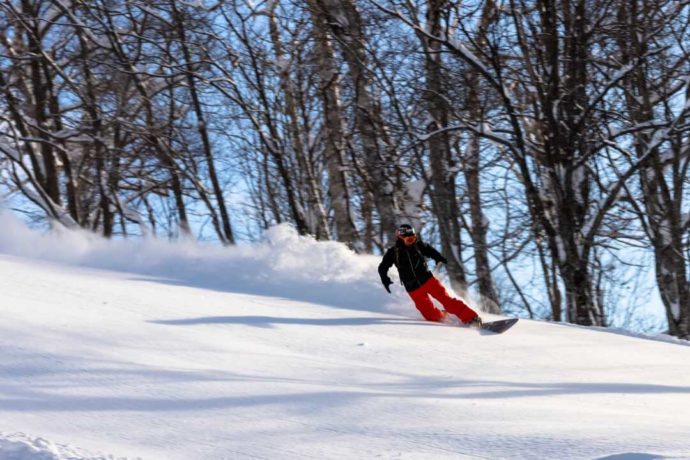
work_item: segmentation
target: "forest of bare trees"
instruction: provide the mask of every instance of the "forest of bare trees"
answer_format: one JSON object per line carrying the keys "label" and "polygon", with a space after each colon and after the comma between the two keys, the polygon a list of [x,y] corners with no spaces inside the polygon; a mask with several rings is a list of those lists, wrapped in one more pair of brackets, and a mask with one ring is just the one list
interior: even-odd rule
{"label": "forest of bare trees", "polygon": [[684,0],[239,0],[0,0],[0,186],[5,200],[32,221],[87,229],[107,237],[204,238],[230,245],[259,238],[263,229],[285,222],[318,239],[343,241],[357,252],[379,254],[392,240],[398,223],[412,223],[448,257],[447,273],[456,291],[474,291],[486,310],[588,325],[609,326],[635,321],[644,329],[645,316],[635,314],[652,298],[643,279],[654,279],[666,312],[668,332],[690,338],[690,1]]}

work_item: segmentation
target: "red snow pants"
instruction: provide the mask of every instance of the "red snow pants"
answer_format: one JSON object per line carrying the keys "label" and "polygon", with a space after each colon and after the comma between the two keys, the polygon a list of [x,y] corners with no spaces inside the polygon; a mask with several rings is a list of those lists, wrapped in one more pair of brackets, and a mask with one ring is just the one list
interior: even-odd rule
{"label": "red snow pants", "polygon": [[439,301],[447,312],[457,315],[463,323],[468,323],[478,315],[466,303],[459,299],[452,297],[441,283],[433,276],[420,287],[408,293],[413,300],[417,309],[418,309],[426,320],[431,321],[439,322],[443,321],[446,316],[445,312],[435,307],[430,297],[433,297]]}

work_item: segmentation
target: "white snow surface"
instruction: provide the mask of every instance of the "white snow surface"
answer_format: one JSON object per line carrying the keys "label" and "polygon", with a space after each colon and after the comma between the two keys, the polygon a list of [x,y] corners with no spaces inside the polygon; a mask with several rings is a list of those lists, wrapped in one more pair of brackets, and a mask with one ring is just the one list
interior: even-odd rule
{"label": "white snow surface", "polygon": [[377,257],[357,256],[342,245],[299,237],[285,225],[271,230],[265,243],[233,249],[149,240],[108,242],[78,233],[41,234],[28,230],[8,215],[2,215],[0,238],[0,460],[141,458],[146,459],[352,459],[375,458],[432,459],[629,459],[690,458],[688,415],[690,411],[690,349],[684,341],[662,341],[610,331],[523,320],[503,335],[484,335],[473,329],[423,322],[398,284],[390,297],[378,284]]}

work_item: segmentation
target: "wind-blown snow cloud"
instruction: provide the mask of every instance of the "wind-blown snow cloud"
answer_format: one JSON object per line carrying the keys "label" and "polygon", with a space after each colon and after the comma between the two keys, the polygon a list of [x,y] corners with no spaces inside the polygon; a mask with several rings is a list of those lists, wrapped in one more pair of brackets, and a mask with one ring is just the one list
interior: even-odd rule
{"label": "wind-blown snow cloud", "polygon": [[356,254],[342,243],[317,241],[310,237],[300,236],[290,225],[280,225],[267,230],[261,243],[229,247],[192,241],[170,241],[152,238],[129,240],[107,240],[86,231],[59,229],[48,232],[31,230],[9,212],[0,212],[0,252],[12,255],[93,268],[121,271],[164,280],[170,283],[227,291],[269,295],[351,309],[377,311],[397,311],[415,318],[417,314],[402,288],[394,289],[393,297],[386,293],[380,284],[377,268],[379,257]]}

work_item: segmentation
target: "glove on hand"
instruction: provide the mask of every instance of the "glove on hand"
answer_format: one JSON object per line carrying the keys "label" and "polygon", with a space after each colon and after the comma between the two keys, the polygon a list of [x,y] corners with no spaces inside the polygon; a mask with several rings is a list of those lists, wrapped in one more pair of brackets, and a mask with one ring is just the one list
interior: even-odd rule
{"label": "glove on hand", "polygon": [[392,284],[393,284],[389,277],[383,277],[382,276],[381,281],[384,286],[384,288],[389,292],[387,293],[391,293],[390,287],[388,287]]}

